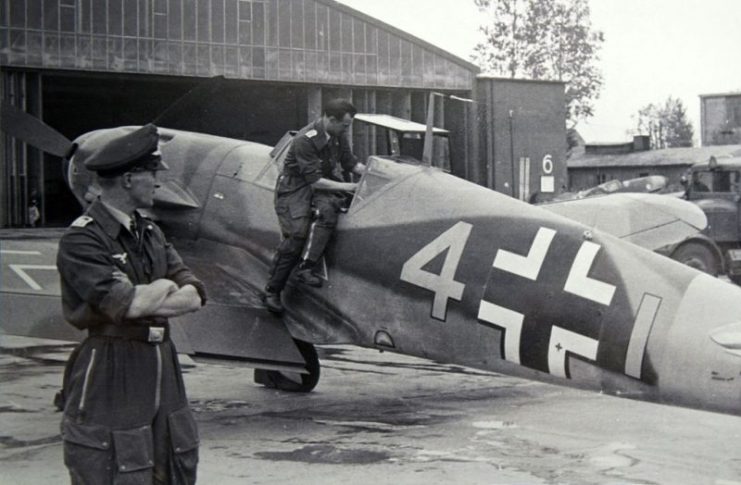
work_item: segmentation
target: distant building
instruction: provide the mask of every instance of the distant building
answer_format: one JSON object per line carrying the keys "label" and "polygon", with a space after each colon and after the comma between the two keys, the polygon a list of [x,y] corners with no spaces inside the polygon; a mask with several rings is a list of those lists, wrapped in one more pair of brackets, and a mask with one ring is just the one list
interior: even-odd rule
{"label": "distant building", "polygon": [[668,177],[667,185],[676,188],[680,187],[680,178],[692,164],[708,160],[710,156],[741,156],[741,145],[729,145],[706,147],[671,148],[655,150],[634,150],[636,141],[632,142],[619,145],[599,146],[587,145],[584,154],[568,159],[568,168],[569,190],[574,191],[586,189],[613,179],[626,180],[651,175],[662,175]]}
{"label": "distant building", "polygon": [[701,146],[736,144],[741,143],[741,92],[731,93],[701,95]]}

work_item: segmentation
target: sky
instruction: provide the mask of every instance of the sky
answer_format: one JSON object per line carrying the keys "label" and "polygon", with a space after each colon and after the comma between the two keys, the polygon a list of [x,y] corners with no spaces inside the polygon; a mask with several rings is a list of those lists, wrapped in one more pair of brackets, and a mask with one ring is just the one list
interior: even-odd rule
{"label": "sky", "polygon": [[[598,63],[603,75],[603,86],[595,107],[595,115],[586,122],[580,122],[577,128],[588,143],[629,141],[636,124],[635,114],[648,103],[661,104],[670,96],[682,100],[694,129],[695,144],[699,144],[700,122],[700,95],[734,92],[741,92],[741,0],[589,0],[593,29],[602,31],[605,36]],[[478,27],[486,18],[475,6],[473,0],[340,0],[338,1],[396,27],[467,60],[480,38]]]}

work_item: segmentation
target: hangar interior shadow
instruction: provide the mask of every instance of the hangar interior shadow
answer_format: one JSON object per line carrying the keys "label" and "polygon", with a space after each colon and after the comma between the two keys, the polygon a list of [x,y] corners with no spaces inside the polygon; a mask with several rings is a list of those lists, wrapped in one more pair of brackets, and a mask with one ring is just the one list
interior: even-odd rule
{"label": "hangar interior shadow", "polygon": [[[254,141],[274,145],[288,129],[296,129],[304,125],[308,116],[307,87],[287,85],[278,86],[261,83],[222,79],[184,104],[176,102],[192,90],[196,92],[205,80],[164,77],[109,76],[103,75],[96,77],[60,74],[42,76],[43,121],[71,140],[91,130],[128,125],[140,125],[155,121],[161,126]],[[80,207],[65,184],[61,158],[45,154],[43,171],[35,177],[43,176],[42,206],[45,226],[67,226],[80,212]],[[29,189],[29,199],[37,196],[35,189]],[[39,182],[29,179],[28,187],[34,187]],[[164,113],[160,123],[157,118]]]}

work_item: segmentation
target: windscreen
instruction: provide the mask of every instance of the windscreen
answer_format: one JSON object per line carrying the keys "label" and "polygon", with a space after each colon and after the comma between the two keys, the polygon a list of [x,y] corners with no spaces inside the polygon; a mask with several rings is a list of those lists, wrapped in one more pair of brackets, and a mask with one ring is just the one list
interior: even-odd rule
{"label": "windscreen", "polygon": [[390,159],[375,156],[371,156],[368,160],[366,172],[362,177],[352,203],[352,207],[358,206],[382,191],[386,188],[409,176],[419,172],[419,167],[396,162]]}

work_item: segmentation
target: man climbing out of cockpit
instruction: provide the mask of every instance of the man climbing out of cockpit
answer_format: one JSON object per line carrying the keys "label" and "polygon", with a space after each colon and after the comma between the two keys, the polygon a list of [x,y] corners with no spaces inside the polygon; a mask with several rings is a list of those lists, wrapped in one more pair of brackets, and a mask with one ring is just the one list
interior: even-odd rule
{"label": "man climbing out of cockpit", "polygon": [[362,174],[365,170],[365,165],[359,162],[352,151],[348,132],[357,110],[348,100],[334,99],[324,105],[322,116],[299,131],[295,136],[289,149],[275,189],[275,208],[279,221],[282,237],[274,258],[264,296],[265,305],[271,312],[282,313],[283,307],[280,296],[292,271],[296,268],[295,278],[301,283],[317,287],[322,286],[322,281],[314,272],[314,268],[321,257],[337,223],[338,215],[343,205],[346,193],[356,190],[357,183],[344,181],[344,175],[350,173]]}

